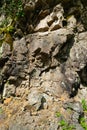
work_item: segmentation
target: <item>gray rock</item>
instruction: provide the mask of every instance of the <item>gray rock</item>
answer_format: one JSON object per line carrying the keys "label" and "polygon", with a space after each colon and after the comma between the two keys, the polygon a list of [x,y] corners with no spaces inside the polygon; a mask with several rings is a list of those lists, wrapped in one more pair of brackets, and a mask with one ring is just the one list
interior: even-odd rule
{"label": "gray rock", "polygon": [[75,124],[76,130],[84,130],[84,128],[79,124]]}
{"label": "gray rock", "polygon": [[10,126],[9,130],[25,130],[29,130],[25,128],[27,127],[24,127],[24,126],[17,123],[11,125]]}
{"label": "gray rock", "polygon": [[5,15],[2,14],[0,17],[0,26],[1,26],[5,19]]}
{"label": "gray rock", "polygon": [[50,27],[50,30],[53,31],[58,29],[62,27],[63,27],[63,23],[62,25],[64,19],[63,12],[64,14],[63,6],[62,8],[61,4],[59,4],[55,6],[52,13],[50,14],[53,20],[53,22]]}
{"label": "gray rock", "polygon": [[30,12],[34,11],[35,7],[35,2],[34,2],[31,0],[29,2],[24,5],[24,11],[26,12]]}
{"label": "gray rock", "polygon": [[81,103],[77,102],[78,103],[74,103],[73,106],[73,110],[77,112],[78,113],[82,114],[83,113],[83,109]]}
{"label": "gray rock", "polygon": [[[81,19],[85,29],[87,29],[87,20],[86,22],[87,16],[87,8],[82,10],[84,11],[81,13]],[[83,5],[87,7],[87,4],[85,4]],[[87,3],[85,0],[82,0],[86,2],[84,3]]]}
{"label": "gray rock", "polygon": [[8,128],[6,126],[2,125],[1,127],[0,125],[0,130],[8,130]]}
{"label": "gray rock", "polygon": [[[41,79],[42,77],[42,82],[41,86],[44,90],[45,93],[49,95],[48,99],[46,100],[49,100],[50,99],[50,95],[51,96],[55,97],[61,95],[63,93],[63,89],[60,85],[61,81],[63,78],[63,76],[59,69],[60,68],[57,68],[53,70],[51,68],[50,71],[46,73],[43,73]],[[53,98],[51,98],[51,101],[52,101]]]}
{"label": "gray rock", "polygon": [[67,21],[67,28],[72,29],[74,30],[76,27],[76,22],[77,22],[73,14]]}
{"label": "gray rock", "polygon": [[[24,19],[20,18],[15,25],[16,29],[13,36],[15,38],[13,44],[13,49],[10,53],[10,46],[4,44],[0,46],[0,52],[1,56],[0,61],[0,98],[3,99],[4,97],[17,96],[16,98],[12,98],[11,102],[8,104],[7,108],[4,103],[0,106],[5,106],[6,114],[11,116],[13,118],[6,117],[6,122],[1,113],[0,117],[5,123],[9,123],[8,125],[10,130],[57,130],[57,129],[61,130],[62,128],[58,123],[63,119],[69,124],[74,124],[77,130],[84,130],[79,123],[79,119],[84,115],[86,116],[83,110],[80,102],[83,97],[86,99],[87,91],[86,87],[82,86],[83,82],[87,84],[87,37],[86,26],[83,27],[83,24],[86,25],[86,16],[87,9],[85,8],[84,16],[80,15],[83,11],[79,9],[82,5],[79,0],[75,3],[75,1],[67,0],[22,0],[25,13]],[[6,129],[2,122],[0,129]],[[0,16],[0,25],[3,20],[3,16]],[[56,113],[59,111],[60,117],[56,117]],[[15,107],[17,99],[18,111]],[[0,34],[0,39],[3,38],[4,34]],[[74,13],[74,9],[78,9],[78,11]],[[75,101],[71,101],[74,97]],[[9,108],[11,109],[9,112]]]}
{"label": "gray rock", "polygon": [[80,115],[76,112],[74,112],[72,116],[72,122],[76,123],[74,124],[79,124],[79,121],[78,123]]}
{"label": "gray rock", "polygon": [[7,83],[4,85],[3,96],[3,97],[7,97],[15,95],[16,90],[16,86],[15,86],[12,84]]}
{"label": "gray rock", "polygon": [[64,108],[69,108],[73,110],[77,113],[79,114],[83,114],[83,110],[82,106],[80,102],[68,102],[64,104]]}
{"label": "gray rock", "polygon": [[78,93],[75,98],[75,99],[81,102],[83,98],[84,99],[87,99],[87,87],[86,87],[82,85],[80,85],[80,90],[79,88]]}
{"label": "gray rock", "polygon": [[59,128],[58,123],[59,122],[52,122],[51,121],[49,130],[58,130],[58,126]]}
{"label": "gray rock", "polygon": [[80,102],[67,102],[66,104],[65,102],[64,108],[67,109],[71,109],[72,110],[71,119],[72,122],[76,129],[77,130],[78,129],[82,129],[81,125],[79,123],[80,116],[81,118],[83,115],[83,110],[82,106]]}
{"label": "gray rock", "polygon": [[51,50],[53,47],[55,51],[55,49],[58,45],[58,49],[60,49],[62,45],[66,42],[67,38],[68,35],[71,34],[72,34],[72,32],[65,29],[59,29],[59,30],[49,33],[48,32],[42,33],[38,33],[31,35],[29,35],[25,38],[30,40],[27,40],[27,42],[31,43],[29,47],[30,49],[31,47],[30,51],[30,55],[35,55],[39,53],[39,54],[42,53],[47,54],[51,54],[49,53],[53,50]]}
{"label": "gray rock", "polygon": [[86,39],[87,32],[82,32],[84,33],[80,33],[79,35],[76,35],[75,40],[75,42],[71,50],[70,51],[70,60],[71,58],[70,65],[71,63],[73,67],[77,70],[78,70],[78,71],[86,66],[87,56],[87,37]]}
{"label": "gray rock", "polygon": [[24,37],[19,40],[15,41],[14,40],[13,47],[14,45],[14,49],[16,53],[16,55],[19,54],[26,54],[28,51],[25,38]]}
{"label": "gray rock", "polygon": [[62,8],[61,4],[58,4],[55,8],[54,6],[53,12],[49,15],[44,18],[45,19],[40,20],[39,24],[36,26],[35,31],[36,32],[44,32],[49,30],[52,31],[56,30],[62,27],[63,26],[62,23],[63,19],[64,21],[63,12],[64,14],[63,7]]}
{"label": "gray rock", "polygon": [[36,89],[32,89],[28,96],[28,99],[29,105],[34,106],[36,110],[38,110],[42,108],[43,108],[43,101],[42,103],[43,99],[43,96],[40,91],[39,91]]}

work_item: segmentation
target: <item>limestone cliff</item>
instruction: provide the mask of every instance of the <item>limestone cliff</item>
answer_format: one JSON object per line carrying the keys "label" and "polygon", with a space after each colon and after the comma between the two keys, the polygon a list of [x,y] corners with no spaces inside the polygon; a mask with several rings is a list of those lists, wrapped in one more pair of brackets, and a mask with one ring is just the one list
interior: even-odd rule
{"label": "limestone cliff", "polygon": [[[86,103],[87,99],[87,36],[87,4],[86,0],[76,0],[78,1],[70,0],[22,0],[14,10],[15,16],[13,12],[14,19],[12,16],[12,11],[9,16],[6,12],[2,11],[2,9],[8,9],[8,5],[13,8],[13,5],[11,5],[10,1],[5,0],[4,2],[0,1],[0,39],[0,102],[0,130],[87,130],[87,107]],[[16,6],[16,0],[13,0],[14,5]],[[17,11],[15,10],[17,7],[21,7]]]}

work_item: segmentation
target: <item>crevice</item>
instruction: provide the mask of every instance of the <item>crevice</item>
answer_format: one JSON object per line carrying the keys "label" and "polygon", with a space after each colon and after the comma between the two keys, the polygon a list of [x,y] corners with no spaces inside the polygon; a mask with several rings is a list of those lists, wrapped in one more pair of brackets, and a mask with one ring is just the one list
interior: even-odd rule
{"label": "crevice", "polygon": [[54,69],[58,66],[51,66],[53,67],[48,67],[42,70],[39,75],[40,76],[45,72],[49,72],[50,69]]}
{"label": "crevice", "polygon": [[72,36],[73,35],[69,35],[65,44],[63,44],[59,51],[59,53],[54,57],[61,63],[63,63],[67,61],[69,57],[70,51],[74,43],[74,35]]}
{"label": "crevice", "polygon": [[87,64],[84,68],[79,71],[78,72],[79,78],[80,76],[81,83],[85,86],[87,86]]}

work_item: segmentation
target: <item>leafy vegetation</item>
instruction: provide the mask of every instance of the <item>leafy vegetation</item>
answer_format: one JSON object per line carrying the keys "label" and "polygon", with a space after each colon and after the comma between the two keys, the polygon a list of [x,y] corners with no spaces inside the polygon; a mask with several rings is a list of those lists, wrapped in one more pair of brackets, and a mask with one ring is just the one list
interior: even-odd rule
{"label": "leafy vegetation", "polygon": [[80,117],[80,122],[81,126],[85,129],[83,130],[87,130],[87,123],[85,118],[83,117],[81,119]]}
{"label": "leafy vegetation", "polygon": [[85,99],[82,99],[82,100],[81,104],[82,102],[83,111],[87,111],[87,103]]}
{"label": "leafy vegetation", "polygon": [[[69,124],[66,120],[62,119],[62,120],[60,120],[59,125],[61,127],[62,130],[74,130],[75,128],[73,125]],[[79,121],[80,125],[83,127],[84,130],[87,130],[87,119],[85,117],[80,117]],[[85,99],[82,99],[81,104],[82,104],[83,110],[84,112],[87,112],[87,103]],[[60,112],[57,112],[56,115],[58,118],[62,116],[63,117]],[[61,118],[60,119],[61,119]]]}
{"label": "leafy vegetation", "polygon": [[[76,128],[72,125],[70,124],[65,120],[63,119],[58,122],[60,123],[58,123],[62,130],[74,130]],[[61,114],[60,112],[59,112],[57,112],[56,115],[58,118],[63,116]]]}
{"label": "leafy vegetation", "polygon": [[5,0],[5,4],[2,6],[1,10],[5,15],[9,16],[14,19],[15,18],[19,18],[24,16],[24,14],[22,2],[21,0]]}
{"label": "leafy vegetation", "polygon": [[59,113],[58,111],[56,114],[57,117],[60,117],[61,115],[60,111]]}
{"label": "leafy vegetation", "polygon": [[12,49],[12,44],[13,42],[12,37],[12,33],[13,33],[15,29],[15,25],[16,21],[24,16],[24,14],[22,2],[21,0],[5,0],[2,6],[1,8],[0,6],[0,13],[2,16],[2,21],[0,21],[0,47],[1,47],[4,41],[10,45],[11,51]]}
{"label": "leafy vegetation", "polygon": [[[87,121],[85,117],[81,117],[79,120],[79,121],[81,125],[84,129],[85,130],[87,130]],[[81,103],[83,108],[83,111],[86,112],[87,112],[87,103],[85,99],[82,99]]]}
{"label": "leafy vegetation", "polygon": [[13,27],[11,21],[6,22],[8,21],[6,20],[7,19],[3,20],[1,25],[0,26],[0,48],[2,46],[3,42],[4,42],[10,45],[10,50],[12,50],[12,46],[13,42],[11,34],[14,30],[14,25]]}
{"label": "leafy vegetation", "polygon": [[59,123],[60,127],[61,125],[62,130],[72,130],[76,128],[74,126],[67,123],[67,121],[63,120],[62,119]]}

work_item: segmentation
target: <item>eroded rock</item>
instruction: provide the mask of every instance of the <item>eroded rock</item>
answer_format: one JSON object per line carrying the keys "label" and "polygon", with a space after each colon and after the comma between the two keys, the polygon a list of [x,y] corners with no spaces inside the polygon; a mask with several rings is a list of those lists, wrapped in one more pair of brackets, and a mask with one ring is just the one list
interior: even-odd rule
{"label": "eroded rock", "polygon": [[29,95],[28,96],[28,100],[30,105],[35,107],[36,110],[38,110],[42,108],[43,108],[43,98],[44,98],[40,91],[36,89],[32,89]]}
{"label": "eroded rock", "polygon": [[[2,108],[3,108],[7,116],[7,123],[9,127],[6,129],[13,130],[21,129],[26,130],[55,130],[59,129],[60,130],[64,128],[59,124],[63,119],[68,125],[68,129],[70,125],[74,125],[76,130],[83,129],[80,123],[80,117],[87,117],[83,111],[81,101],[83,98],[87,99],[87,87],[86,89],[87,83],[87,40],[86,35],[87,37],[86,27],[86,23],[85,19],[86,13],[84,15],[80,15],[85,11],[80,11],[83,7],[87,7],[82,5],[81,1],[76,2],[68,0],[54,0],[56,1],[50,0],[35,0],[31,1],[23,0],[23,4],[25,13],[26,13],[22,23],[17,21],[16,25],[16,29],[13,36],[14,36],[13,49],[11,53],[10,46],[6,44],[1,47],[0,68],[0,96],[1,100],[5,99],[4,104],[1,104],[0,109],[0,113]],[[0,129],[5,129],[5,127],[0,125]],[[9,102],[8,98],[13,97],[11,101]],[[6,121],[3,119],[2,125]],[[1,38],[3,37],[3,33],[0,37]],[[1,22],[3,19],[1,16]]]}

